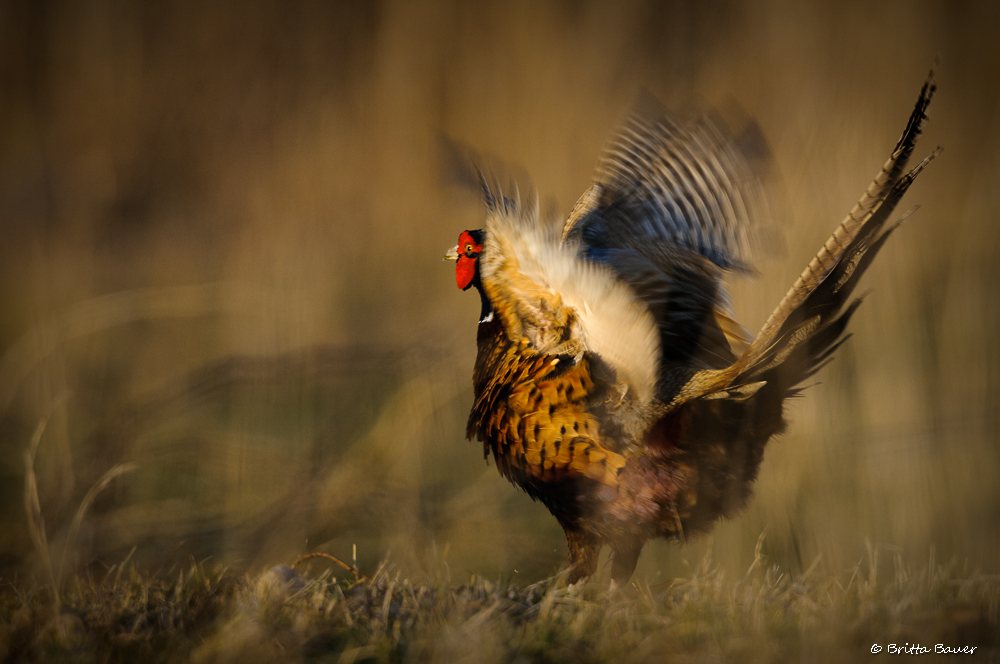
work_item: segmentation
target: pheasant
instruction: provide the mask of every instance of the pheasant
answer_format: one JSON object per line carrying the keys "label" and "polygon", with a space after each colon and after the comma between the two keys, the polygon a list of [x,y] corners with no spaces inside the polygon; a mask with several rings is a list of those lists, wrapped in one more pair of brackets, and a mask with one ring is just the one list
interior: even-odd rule
{"label": "pheasant", "polygon": [[491,454],[501,475],[547,507],[566,531],[571,584],[594,574],[602,545],[612,549],[612,578],[622,585],[630,579],[644,544],[652,538],[680,539],[709,531],[717,518],[734,516],[748,502],[767,441],[784,430],[783,402],[802,391],[802,383],[822,368],[846,337],[844,331],[861,300],[847,301],[864,272],[899,222],[886,223],[903,194],[940,149],[906,171],[936,85],[931,71],[896,147],[863,196],[818,252],[754,338],[732,319],[722,279],[727,271],[744,270],[753,229],[766,211],[751,154],[723,122],[711,114],[685,126],[649,102],[630,116],[606,147],[593,182],[563,224],[542,218],[535,193],[501,185],[499,177],[471,164],[465,173],[482,196],[487,213],[484,229],[464,231],[445,258],[455,261],[458,288],[478,290],[482,303],[473,380],[474,400],[466,435],[481,440],[487,460]]}

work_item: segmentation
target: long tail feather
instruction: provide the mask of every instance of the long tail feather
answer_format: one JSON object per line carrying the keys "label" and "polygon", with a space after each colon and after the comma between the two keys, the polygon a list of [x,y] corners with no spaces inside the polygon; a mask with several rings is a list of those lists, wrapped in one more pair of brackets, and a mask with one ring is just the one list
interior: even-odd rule
{"label": "long tail feather", "polygon": [[915,177],[937,153],[931,155],[901,181],[899,177],[905,168],[927,117],[926,111],[936,89],[933,68],[923,87],[905,128],[891,155],[858,202],[807,266],[762,327],[748,353],[751,359],[772,344],[779,330],[791,313],[807,298],[835,267],[870,220],[880,212],[881,223],[867,226],[873,233],[877,231]]}

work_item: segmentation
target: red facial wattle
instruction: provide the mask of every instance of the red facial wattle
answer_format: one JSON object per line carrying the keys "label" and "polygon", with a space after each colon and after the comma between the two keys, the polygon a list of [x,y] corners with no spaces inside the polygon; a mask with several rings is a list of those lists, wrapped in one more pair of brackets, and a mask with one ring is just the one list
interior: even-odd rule
{"label": "red facial wattle", "polygon": [[476,240],[469,231],[465,231],[460,235],[458,244],[456,248],[458,256],[456,267],[456,281],[459,288],[463,290],[469,288],[475,276],[478,257],[483,248],[482,244]]}
{"label": "red facial wattle", "polygon": [[467,289],[470,285],[475,275],[476,263],[476,257],[470,258],[463,255],[460,255],[457,261],[456,268],[456,281],[459,288],[463,290]]}

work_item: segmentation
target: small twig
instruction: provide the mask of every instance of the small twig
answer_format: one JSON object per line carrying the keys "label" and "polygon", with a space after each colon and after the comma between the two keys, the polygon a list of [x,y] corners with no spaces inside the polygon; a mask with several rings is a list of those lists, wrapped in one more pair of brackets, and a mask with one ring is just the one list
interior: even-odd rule
{"label": "small twig", "polygon": [[370,583],[371,579],[338,558],[330,554],[318,552],[301,555],[291,566],[293,569],[300,563],[308,559],[320,557],[328,559],[334,562],[353,574],[357,577]]}

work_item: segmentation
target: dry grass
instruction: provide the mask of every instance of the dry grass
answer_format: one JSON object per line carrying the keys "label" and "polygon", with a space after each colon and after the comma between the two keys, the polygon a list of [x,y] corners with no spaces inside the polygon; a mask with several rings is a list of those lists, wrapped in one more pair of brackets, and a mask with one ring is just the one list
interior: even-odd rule
{"label": "dry grass", "polygon": [[996,661],[1000,612],[1000,577],[965,573],[954,565],[930,564],[917,572],[895,557],[891,578],[879,579],[878,550],[873,548],[868,559],[854,568],[834,573],[820,571],[820,564],[794,577],[758,558],[742,578],[730,579],[706,557],[691,576],[658,586],[634,585],[620,591],[598,583],[568,587],[561,575],[524,587],[475,577],[457,587],[442,575],[435,582],[406,580],[384,563],[371,582],[337,579],[328,571],[299,578],[277,568],[257,578],[235,576],[196,562],[179,571],[153,576],[113,565],[102,578],[78,576],[63,593],[61,610],[54,612],[50,588],[25,589],[8,584],[0,592],[0,657],[8,661],[150,661],[241,662],[356,661],[599,662],[628,661],[839,662],[869,659],[872,644],[975,646],[976,661]]}

